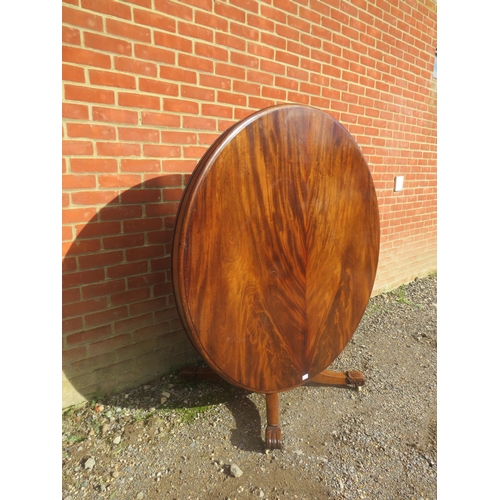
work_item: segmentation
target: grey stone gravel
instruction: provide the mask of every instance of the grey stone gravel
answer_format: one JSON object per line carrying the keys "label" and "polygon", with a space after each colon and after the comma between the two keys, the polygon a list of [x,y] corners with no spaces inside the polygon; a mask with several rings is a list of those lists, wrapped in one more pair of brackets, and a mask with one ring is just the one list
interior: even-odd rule
{"label": "grey stone gravel", "polygon": [[[368,380],[362,391],[309,384],[280,394],[280,414],[284,449],[265,452],[264,445],[266,419],[265,396],[238,389],[224,382],[183,383],[172,373],[138,388],[64,410],[62,435],[62,499],[140,499],[152,499],[325,499],[351,500],[435,499],[437,495],[436,404],[437,276],[416,280],[394,291],[372,298],[352,340],[330,368],[337,371],[360,370]],[[230,464],[237,465],[244,473],[237,481],[232,477]],[[91,468],[85,465],[90,457],[95,462]],[[122,438],[117,445],[111,440],[118,436]]]}
{"label": "grey stone gravel", "polygon": [[242,476],[243,474],[242,470],[240,469],[238,465],[235,464],[231,464],[230,469],[230,473],[232,477],[238,478]]}

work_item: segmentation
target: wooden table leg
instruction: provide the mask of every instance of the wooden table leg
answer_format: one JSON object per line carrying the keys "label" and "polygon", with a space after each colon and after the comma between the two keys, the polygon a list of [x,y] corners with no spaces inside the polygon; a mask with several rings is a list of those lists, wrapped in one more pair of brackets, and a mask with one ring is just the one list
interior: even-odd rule
{"label": "wooden table leg", "polygon": [[281,428],[279,425],[279,393],[273,393],[271,394],[266,394],[267,427],[266,428],[266,449],[282,449],[282,435]]}
{"label": "wooden table leg", "polygon": [[358,371],[336,372],[328,370],[325,370],[310,380],[312,382],[328,385],[340,386],[353,385],[358,388],[364,385],[366,381],[362,373]]}

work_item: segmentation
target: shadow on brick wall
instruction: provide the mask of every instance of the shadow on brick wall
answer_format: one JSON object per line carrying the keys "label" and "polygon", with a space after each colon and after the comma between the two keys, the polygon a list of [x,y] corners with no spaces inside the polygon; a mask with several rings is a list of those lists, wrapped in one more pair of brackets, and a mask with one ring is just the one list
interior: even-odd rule
{"label": "shadow on brick wall", "polygon": [[122,390],[152,380],[185,363],[199,359],[182,327],[175,304],[171,280],[170,258],[175,217],[181,196],[190,175],[172,174],[152,179],[126,190],[105,206],[88,223],[75,225],[77,235],[63,261],[63,404],[72,404],[91,394]]}

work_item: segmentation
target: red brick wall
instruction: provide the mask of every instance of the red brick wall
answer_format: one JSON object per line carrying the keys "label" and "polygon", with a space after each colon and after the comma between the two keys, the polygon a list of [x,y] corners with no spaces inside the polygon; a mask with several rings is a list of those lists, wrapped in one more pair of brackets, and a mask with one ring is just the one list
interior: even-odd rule
{"label": "red brick wall", "polygon": [[[196,356],[181,327],[174,303],[169,271],[172,229],[179,200],[190,173],[205,150],[231,124],[261,108],[280,103],[295,102],[310,105],[330,113],[346,127],[360,145],[373,174],[381,213],[381,251],[375,293],[436,270],[436,85],[432,77],[436,39],[436,3],[431,0],[129,0],[65,0],[62,7],[63,63],[63,405],[72,404],[91,392],[125,388],[149,380]],[[394,175],[405,175],[404,191],[393,193]]]}

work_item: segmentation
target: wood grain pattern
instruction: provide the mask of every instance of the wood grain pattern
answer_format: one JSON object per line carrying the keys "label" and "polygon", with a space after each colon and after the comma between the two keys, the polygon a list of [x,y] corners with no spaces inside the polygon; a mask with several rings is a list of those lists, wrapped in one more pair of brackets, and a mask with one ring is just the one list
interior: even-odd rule
{"label": "wood grain pattern", "polygon": [[230,383],[255,392],[273,393],[299,386],[328,367],[344,348],[357,327],[368,302],[375,278],[379,249],[379,221],[377,201],[371,175],[359,148],[347,131],[329,115],[313,108],[297,105],[285,105],[268,108],[252,115],[225,132],[209,149],[200,161],[182,198],[175,229],[172,262],[174,291],[181,318],[192,342],[209,365]]}

